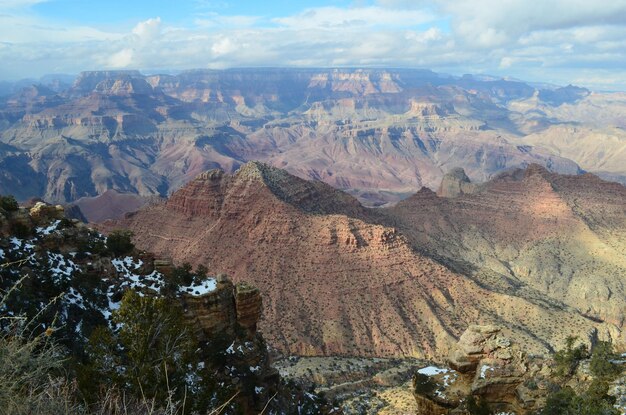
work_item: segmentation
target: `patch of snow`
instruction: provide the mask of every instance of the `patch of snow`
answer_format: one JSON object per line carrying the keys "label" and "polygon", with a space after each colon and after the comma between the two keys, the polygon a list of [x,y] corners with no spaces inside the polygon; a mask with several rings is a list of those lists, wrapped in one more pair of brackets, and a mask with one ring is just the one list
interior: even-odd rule
{"label": "patch of snow", "polygon": [[255,387],[255,394],[260,394],[264,391],[264,387],[257,387],[259,386]]}
{"label": "patch of snow", "polygon": [[72,287],[70,287],[69,291],[65,296],[68,300],[69,304],[72,304],[77,306],[83,309],[85,309],[84,300],[81,294],[78,292]]}
{"label": "patch of snow", "polygon": [[439,368],[435,366],[429,366],[418,370],[418,373],[429,376],[433,376],[444,373],[447,373],[451,370],[444,368]]}
{"label": "patch of snow", "polygon": [[4,250],[0,248],[0,260],[3,259],[5,259],[5,255]]}
{"label": "patch of snow", "polygon": [[229,354],[235,354],[234,346],[234,342],[226,349],[226,353]]}
{"label": "patch of snow", "polygon": [[495,369],[494,368],[487,365],[482,365],[481,367],[480,374],[480,378],[483,379],[487,376],[486,375],[487,371],[491,371],[492,373]]}
{"label": "patch of snow", "polygon": [[445,374],[443,377],[443,385],[444,387],[448,387],[448,386],[456,381],[458,376],[454,371],[449,371],[452,373],[448,374]]}
{"label": "patch of snow", "polygon": [[55,221],[51,223],[48,227],[44,228],[42,227],[38,227],[36,228],[36,232],[41,235],[48,235],[54,231],[58,229],[57,228],[61,221],[59,220],[55,220]]}
{"label": "patch of snow", "polygon": [[308,398],[312,400],[316,400],[317,398],[318,397],[308,392],[305,392],[305,394]]}
{"label": "patch of snow", "polygon": [[252,367],[252,366],[249,368],[250,372],[255,373],[256,373],[256,372],[261,370],[261,367],[257,365],[257,366]]}
{"label": "patch of snow", "polygon": [[194,296],[200,296],[215,291],[217,287],[217,283],[215,279],[210,278],[198,284],[193,284],[188,286],[184,286],[180,287],[180,291],[186,293],[190,294]]}
{"label": "patch of snow", "polygon": [[50,266],[50,271],[53,277],[56,281],[54,282],[59,282],[63,280],[69,280],[72,276],[74,272],[79,270],[79,268],[74,262],[60,254],[54,253],[48,253],[48,259]]}
{"label": "patch of snow", "polygon": [[143,264],[142,259],[135,262],[133,257],[128,256],[122,259],[114,259],[111,261],[114,266],[119,273],[126,274],[131,274],[131,270],[136,270],[140,268]]}
{"label": "patch of snow", "polygon": [[11,237],[9,241],[13,246],[14,244],[14,248],[12,248],[12,250],[19,249],[22,247],[22,241],[19,239],[15,237]]}
{"label": "patch of snow", "polygon": [[[159,293],[161,288],[164,284],[163,277],[159,272],[155,271],[147,275],[140,275],[133,273],[143,265],[143,261],[139,259],[136,263],[132,257],[126,257],[122,259],[113,259],[111,262],[122,279],[125,280],[120,286],[135,289],[149,289]],[[140,291],[139,295],[143,295]]]}

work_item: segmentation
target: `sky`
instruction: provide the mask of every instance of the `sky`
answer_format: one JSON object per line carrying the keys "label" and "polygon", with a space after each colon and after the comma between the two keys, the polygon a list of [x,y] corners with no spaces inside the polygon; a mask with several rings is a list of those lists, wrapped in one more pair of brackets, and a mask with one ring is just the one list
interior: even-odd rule
{"label": "sky", "polygon": [[9,80],[36,77],[52,73],[74,74],[84,70],[115,69],[136,69],[152,72],[198,68],[262,67],[354,67],[423,68],[456,75],[468,73],[485,74],[564,85],[575,84],[598,90],[626,90],[626,0],[605,0],[601,2],[585,0],[319,0],[311,1],[179,0],[0,0],[0,79]]}

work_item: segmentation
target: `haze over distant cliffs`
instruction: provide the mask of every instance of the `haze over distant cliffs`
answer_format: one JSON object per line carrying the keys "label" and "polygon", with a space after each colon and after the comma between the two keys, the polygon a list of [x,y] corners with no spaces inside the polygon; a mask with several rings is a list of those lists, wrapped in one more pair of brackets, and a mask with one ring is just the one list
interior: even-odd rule
{"label": "haze over distant cliffs", "polygon": [[468,76],[456,78],[424,70],[292,69],[236,69],[221,71],[199,70],[173,75],[145,76],[135,71],[82,72],[71,86],[60,82],[30,86],[0,99],[0,193],[14,193],[21,199],[37,196],[52,202],[66,202],[102,194],[109,190],[146,196],[170,194],[203,171],[216,167],[232,172],[249,160],[262,160],[306,179],[317,179],[349,192],[366,204],[377,205],[400,200],[423,186],[436,190],[446,170],[461,166],[472,181],[484,181],[503,169],[537,163],[553,171],[572,174],[587,170],[618,181],[626,178],[626,124],[626,94],[597,94],[578,87],[539,89],[520,81]]}
{"label": "haze over distant cliffs", "polygon": [[426,188],[389,209],[365,209],[355,198],[318,181],[306,181],[266,164],[251,161],[231,176],[217,169],[201,174],[165,201],[139,210],[120,221],[106,223],[105,228],[127,227],[134,232],[137,246],[162,255],[227,272],[236,280],[246,279],[260,288],[264,298],[264,318],[261,329],[273,347],[290,354],[443,357],[465,329],[473,323],[500,325],[529,351],[545,352],[561,346],[568,335],[575,334],[585,339],[612,339],[619,348],[625,347],[623,334],[626,308],[623,278],[626,272],[626,187],[590,175],[566,176],[553,173],[538,165],[507,172],[482,185],[471,185],[461,170],[446,178],[446,198]]}

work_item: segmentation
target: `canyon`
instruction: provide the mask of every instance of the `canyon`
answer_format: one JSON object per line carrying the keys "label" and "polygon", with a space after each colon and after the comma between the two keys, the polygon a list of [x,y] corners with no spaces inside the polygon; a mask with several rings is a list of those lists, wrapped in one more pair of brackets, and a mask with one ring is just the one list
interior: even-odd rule
{"label": "canyon", "polygon": [[[89,201],[106,193],[104,202],[113,207],[107,217],[116,217],[156,198],[168,196],[202,172],[217,167],[231,174],[248,161],[261,160],[303,178],[320,180],[352,194],[368,206],[390,205],[407,197],[424,186],[436,190],[447,170],[462,166],[470,179],[480,183],[511,167],[524,167],[534,162],[558,173],[572,174],[590,171],[608,179],[625,182],[626,172],[624,165],[626,96],[622,93],[599,93],[576,87],[534,86],[517,80],[468,75],[457,77],[416,69],[305,69],[253,68],[224,70],[192,70],[173,75],[144,75],[136,71],[99,71],[82,73],[70,84],[48,80],[10,92],[0,98],[0,193],[16,195],[22,201],[36,196],[53,203],[82,202],[86,218],[107,219],[92,210],[101,203]],[[130,194],[134,199],[128,209],[128,195],[116,202],[116,194]]]}

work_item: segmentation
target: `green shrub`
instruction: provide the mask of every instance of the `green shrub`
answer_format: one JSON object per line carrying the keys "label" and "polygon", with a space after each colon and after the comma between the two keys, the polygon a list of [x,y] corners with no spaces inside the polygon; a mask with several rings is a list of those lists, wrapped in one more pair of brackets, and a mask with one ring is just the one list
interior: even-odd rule
{"label": "green shrub", "polygon": [[488,415],[492,414],[492,413],[488,405],[484,400],[480,399],[477,400],[472,394],[467,399],[466,406],[467,404],[467,410],[470,415]]}
{"label": "green shrub", "polygon": [[159,403],[165,403],[172,392],[178,398],[182,398],[185,393],[185,378],[191,365],[195,364],[195,347],[197,343],[191,331],[186,327],[182,310],[179,305],[164,298],[141,296],[130,289],[124,294],[119,309],[113,315],[113,319],[120,329],[116,334],[105,326],[93,331],[87,349],[89,363],[82,369],[86,372],[83,377],[88,383],[81,383],[81,388],[92,394],[95,386],[90,384],[89,373],[92,378],[108,380],[103,387],[127,387],[134,396],[155,399]]}
{"label": "green shrub", "polygon": [[594,347],[592,353],[590,364],[590,370],[594,376],[604,379],[611,379],[620,374],[622,370],[621,367],[615,364],[611,363],[611,359],[616,359],[617,357],[613,351],[613,346],[611,342],[599,341]]}
{"label": "green shrub", "polygon": [[10,225],[10,234],[18,238],[24,238],[28,237],[31,233],[31,228],[23,223],[19,222],[12,222]]}
{"label": "green shrub", "polygon": [[573,336],[568,336],[566,340],[566,346],[564,350],[560,350],[555,353],[554,357],[557,367],[557,374],[564,377],[572,375],[575,371],[580,361],[588,357],[588,352],[586,347],[584,344],[574,347],[577,337]]}
{"label": "green shrub", "polygon": [[608,385],[607,381],[598,380],[594,380],[585,393],[579,396],[570,387],[566,387],[549,395],[547,399],[546,404],[540,415],[619,415],[619,412],[613,406],[615,399],[607,395]]}
{"label": "green shrub", "polygon": [[106,246],[110,253],[116,256],[120,256],[124,255],[129,254],[133,251],[134,245],[132,242],[133,232],[129,230],[114,230],[108,235],[107,239]]}
{"label": "green shrub", "polygon": [[8,212],[16,211],[20,208],[14,196],[10,195],[5,195],[7,196],[0,196],[0,209],[2,209]]}
{"label": "green shrub", "polygon": [[429,375],[422,374],[418,372],[414,374],[413,379],[413,384],[414,390],[416,394],[425,395],[430,394],[436,390],[436,384]]}

